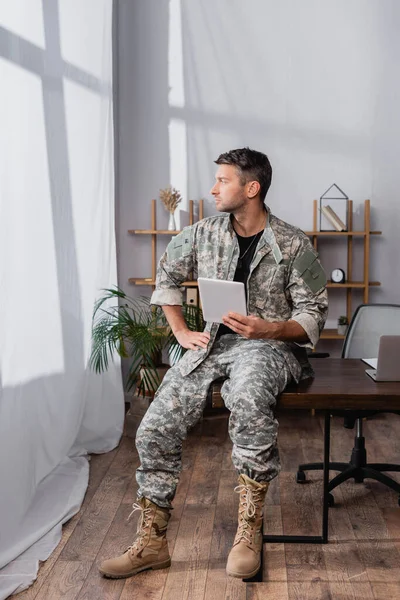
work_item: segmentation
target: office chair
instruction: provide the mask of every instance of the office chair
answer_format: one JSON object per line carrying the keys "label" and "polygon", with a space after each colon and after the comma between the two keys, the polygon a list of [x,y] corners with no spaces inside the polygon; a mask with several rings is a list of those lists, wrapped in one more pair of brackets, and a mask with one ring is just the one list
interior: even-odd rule
{"label": "office chair", "polygon": [[[342,352],[342,358],[365,358],[378,356],[379,341],[381,335],[400,335],[400,305],[384,304],[365,304],[359,306],[355,312],[348,329]],[[386,471],[400,472],[400,465],[378,463],[374,464],[367,464],[367,454],[363,434],[362,421],[364,417],[371,416],[380,411],[353,411],[348,410],[344,411],[332,411],[332,415],[344,416],[344,426],[350,428],[356,427],[356,435],[349,463],[329,462],[329,469],[341,472],[329,482],[329,492],[346,480],[353,478],[356,483],[361,483],[367,478],[376,479],[400,494],[400,488],[400,484],[387,475],[381,472]],[[296,481],[303,484],[306,480],[305,470],[323,470],[323,463],[299,464]],[[329,505],[334,506],[334,496],[329,494]],[[398,501],[400,506],[400,495]]]}

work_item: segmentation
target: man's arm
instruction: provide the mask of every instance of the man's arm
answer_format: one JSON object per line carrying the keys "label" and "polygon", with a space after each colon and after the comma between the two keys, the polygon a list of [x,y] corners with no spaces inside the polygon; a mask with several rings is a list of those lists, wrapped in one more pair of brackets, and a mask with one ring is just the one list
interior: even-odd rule
{"label": "man's arm", "polygon": [[182,293],[183,289],[181,284],[195,271],[196,265],[196,258],[193,240],[194,236],[195,225],[184,228],[177,236],[172,238],[158,264],[156,278],[156,288],[152,295],[150,304],[160,306],[170,305],[175,306],[182,305],[183,300]]}
{"label": "man's arm", "polygon": [[328,298],[326,286],[327,279],[323,268],[319,260],[318,255],[308,238],[303,237],[290,269],[290,275],[287,290],[289,291],[292,303],[292,310],[291,319],[301,325],[307,334],[309,343],[296,342],[300,345],[313,348],[317,343],[326,321],[328,313]]}
{"label": "man's arm", "polygon": [[310,341],[305,330],[297,321],[291,320],[279,322],[269,322],[259,317],[253,316],[244,316],[237,313],[230,312],[223,320],[224,324],[237,333],[248,339],[272,339],[281,341],[302,343]]}
{"label": "man's arm", "polygon": [[326,287],[326,277],[316,253],[308,239],[304,237],[300,242],[298,249],[292,260],[287,288],[289,290],[293,307],[290,321],[268,322],[259,317],[238,315],[237,313],[230,313],[223,319],[224,323],[237,333],[249,339],[272,339],[289,342],[294,342],[302,346],[315,347],[326,320],[328,308],[328,301]]}
{"label": "man's arm", "polygon": [[180,345],[187,349],[195,350],[198,348],[207,348],[208,343],[211,335],[207,332],[196,332],[189,329],[184,319],[181,306],[177,305],[164,305],[162,308],[173,333]]}
{"label": "man's arm", "polygon": [[160,260],[157,268],[156,289],[151,296],[151,304],[161,306],[173,333],[180,345],[187,349],[195,350],[199,348],[206,348],[210,337],[209,332],[194,332],[189,329],[184,319],[182,311],[182,289],[181,285],[195,269],[194,225],[186,228],[170,241],[166,251]]}

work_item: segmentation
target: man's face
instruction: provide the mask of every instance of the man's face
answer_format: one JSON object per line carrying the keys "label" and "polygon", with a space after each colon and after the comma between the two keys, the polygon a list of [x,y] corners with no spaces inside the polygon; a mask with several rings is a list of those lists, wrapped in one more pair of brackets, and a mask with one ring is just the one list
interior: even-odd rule
{"label": "man's face", "polygon": [[231,213],[236,211],[243,207],[247,202],[246,185],[242,185],[235,166],[231,165],[219,165],[215,176],[216,182],[211,190],[211,194],[214,196],[216,207],[218,211]]}

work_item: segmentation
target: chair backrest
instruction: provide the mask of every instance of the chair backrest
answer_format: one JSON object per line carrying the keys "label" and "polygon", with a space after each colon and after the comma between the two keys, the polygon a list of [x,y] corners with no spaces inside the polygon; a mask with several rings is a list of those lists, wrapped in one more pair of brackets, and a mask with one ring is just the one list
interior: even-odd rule
{"label": "chair backrest", "polygon": [[350,323],[343,347],[342,352],[342,358],[376,358],[378,354],[380,335],[400,335],[400,305],[386,304],[363,304],[358,307]]}

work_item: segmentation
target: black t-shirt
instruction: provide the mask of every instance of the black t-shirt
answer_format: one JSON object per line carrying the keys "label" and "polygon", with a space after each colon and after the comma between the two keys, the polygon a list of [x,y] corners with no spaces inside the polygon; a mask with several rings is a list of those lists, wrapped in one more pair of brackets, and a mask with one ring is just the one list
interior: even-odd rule
{"label": "black t-shirt", "polygon": [[[251,263],[259,240],[264,230],[262,230],[253,236],[247,237],[243,237],[236,233],[240,249],[239,258],[233,281],[243,282],[245,285],[246,303],[247,301],[247,281],[249,276]],[[217,334],[217,338],[226,334],[235,334],[235,332],[223,324],[220,324]]]}

